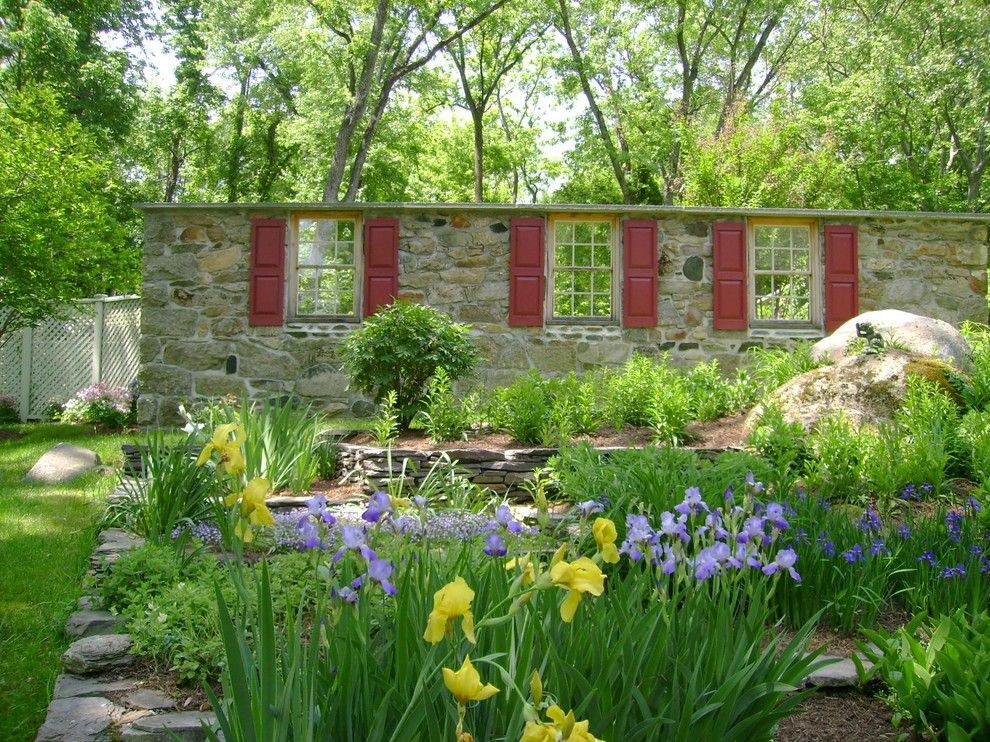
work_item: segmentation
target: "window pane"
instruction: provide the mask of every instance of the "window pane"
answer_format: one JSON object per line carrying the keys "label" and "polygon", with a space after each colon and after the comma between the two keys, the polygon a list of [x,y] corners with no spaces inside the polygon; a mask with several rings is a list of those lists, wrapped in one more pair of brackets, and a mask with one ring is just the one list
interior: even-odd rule
{"label": "window pane", "polygon": [[561,316],[572,316],[572,306],[571,302],[572,296],[569,292],[569,294],[555,295],[554,300],[554,315]]}
{"label": "window pane", "polygon": [[336,263],[344,265],[354,265],[354,247],[353,243],[346,243],[338,242],[336,248]]}
{"label": "window pane", "polygon": [[592,242],[593,224],[586,222],[578,222],[574,224],[574,242],[577,244],[591,244]]}
{"label": "window pane", "polygon": [[353,242],[354,238],[355,226],[353,220],[339,220],[337,223],[337,240]]}
{"label": "window pane", "polygon": [[592,272],[588,271],[576,271],[574,274],[574,290],[577,292],[585,292],[587,293],[591,291],[591,282]]}
{"label": "window pane", "polygon": [[792,266],[795,271],[809,271],[809,251],[805,250],[797,250],[792,253]]}
{"label": "window pane", "polygon": [[299,220],[298,231],[298,239],[300,243],[305,242],[313,242],[316,238],[316,220]]}
{"label": "window pane", "polygon": [[571,293],[573,290],[573,283],[572,281],[573,273],[569,271],[557,271],[554,275],[554,294]]}
{"label": "window pane", "polygon": [[772,252],[770,249],[762,248],[757,248],[755,251],[755,266],[757,270],[768,270],[772,269]]}
{"label": "window pane", "polygon": [[791,269],[790,250],[785,250],[779,249],[773,251],[774,270],[781,271],[790,271]]}
{"label": "window pane", "polygon": [[594,227],[594,239],[596,244],[603,245],[611,245],[611,224],[607,223],[596,223]]}
{"label": "window pane", "polygon": [[574,294],[574,307],[573,316],[583,317],[592,316],[592,309],[591,294]]}
{"label": "window pane", "polygon": [[791,245],[796,248],[808,248],[810,244],[810,228],[801,226],[803,227],[793,227],[790,229],[791,237]]}
{"label": "window pane", "polygon": [[611,271],[594,271],[593,276],[593,292],[601,294],[611,294]]}
{"label": "window pane", "polygon": [[585,266],[590,267],[592,258],[592,247],[588,245],[575,244],[574,249],[574,266]]}
{"label": "window pane", "polygon": [[611,307],[611,295],[600,295],[596,294],[594,300],[594,316],[601,317],[610,317],[612,312]]}

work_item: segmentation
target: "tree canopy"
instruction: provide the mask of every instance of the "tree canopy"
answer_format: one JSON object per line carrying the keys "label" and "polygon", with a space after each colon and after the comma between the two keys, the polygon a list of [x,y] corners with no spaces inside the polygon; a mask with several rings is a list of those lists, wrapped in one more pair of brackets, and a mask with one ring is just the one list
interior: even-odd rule
{"label": "tree canopy", "polygon": [[[132,201],[460,200],[792,206],[985,212],[990,204],[990,54],[986,54],[990,8],[983,0],[862,0],[856,3],[802,0],[456,0],[158,0],[0,0],[0,131],[4,169],[0,176],[5,211],[0,228],[5,265],[19,265],[0,281],[0,304],[13,306],[15,293],[30,284],[40,302],[39,275],[66,274],[49,283],[53,300],[98,290],[116,292],[137,288],[139,227]],[[158,85],[145,61],[152,38],[175,60],[174,82]]]}

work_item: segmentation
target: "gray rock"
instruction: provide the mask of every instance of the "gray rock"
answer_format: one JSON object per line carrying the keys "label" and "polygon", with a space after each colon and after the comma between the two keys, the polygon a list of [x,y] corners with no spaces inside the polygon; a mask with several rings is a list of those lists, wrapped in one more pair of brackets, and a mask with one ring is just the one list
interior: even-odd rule
{"label": "gray rock", "polygon": [[112,542],[126,542],[141,538],[121,528],[112,527],[105,529],[99,533],[98,538],[100,544]]}
{"label": "gray rock", "polygon": [[168,709],[175,708],[176,704],[175,700],[163,692],[158,690],[147,688],[141,688],[128,693],[120,700],[127,706],[133,708],[153,710]]}
{"label": "gray rock", "polygon": [[66,443],[59,443],[44,453],[24,477],[24,481],[54,484],[68,481],[93,470],[100,465],[100,460],[97,454],[92,450]]}
{"label": "gray rock", "polygon": [[207,738],[202,724],[216,725],[216,716],[211,712],[185,711],[146,716],[121,728],[121,739],[130,742],[167,742],[176,738],[187,742],[199,742]]}
{"label": "gray rock", "polygon": [[[907,390],[907,378],[912,374],[927,376],[935,372],[943,373],[947,366],[928,357],[891,348],[879,355],[854,355],[842,359],[834,365],[817,368],[793,378],[769,394],[768,400],[779,405],[787,422],[800,422],[809,431],[824,416],[841,411],[850,422],[856,426],[889,423],[902,404]],[[764,405],[759,403],[746,417],[743,424],[747,430],[752,430],[763,411]]]}
{"label": "gray rock", "polygon": [[86,595],[88,596],[81,596],[77,601],[77,606],[79,610],[98,610],[100,605],[100,601],[98,597]]}
{"label": "gray rock", "polygon": [[109,669],[129,666],[135,662],[135,658],[129,651],[132,645],[132,638],[126,634],[109,634],[82,638],[72,643],[63,655],[63,664],[69,672],[82,675],[92,675]]}
{"label": "gray rock", "polygon": [[830,335],[816,343],[812,349],[812,355],[817,359],[829,359],[835,362],[845,357],[848,343],[856,337],[856,323],[869,322],[888,344],[893,343],[911,352],[938,358],[960,369],[964,369],[969,365],[971,350],[967,342],[960,332],[947,322],[898,310],[891,309],[866,312],[845,322]]}
{"label": "gray rock", "polygon": [[70,637],[79,638],[105,634],[112,634],[117,632],[119,621],[118,617],[106,611],[82,610],[69,615],[64,632]]}
{"label": "gray rock", "polygon": [[113,717],[121,710],[107,699],[100,697],[75,697],[54,699],[49,706],[47,716],[36,738],[36,742],[101,742],[109,739]]}
{"label": "gray rock", "polygon": [[[854,687],[859,685],[859,679],[857,669],[854,662],[847,658],[823,655],[820,659],[825,660],[834,660],[834,662],[814,672],[805,679],[806,686],[813,687]],[[864,659],[864,665],[867,670],[873,665]]]}
{"label": "gray rock", "polygon": [[69,674],[62,674],[57,678],[53,695],[55,699],[62,698],[105,696],[108,694],[128,691],[137,687],[137,681],[133,679],[126,679],[116,680],[103,677],[80,677]]}

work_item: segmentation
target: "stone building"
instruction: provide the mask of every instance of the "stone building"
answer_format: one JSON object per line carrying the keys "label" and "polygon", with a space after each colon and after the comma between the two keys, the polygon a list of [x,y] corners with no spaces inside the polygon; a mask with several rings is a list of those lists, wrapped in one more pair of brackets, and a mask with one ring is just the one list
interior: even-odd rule
{"label": "stone building", "polygon": [[687,364],[715,357],[726,368],[736,367],[748,347],[817,338],[860,311],[897,308],[950,321],[987,320],[987,256],[990,215],[632,206],[579,206],[468,204],[145,204],[140,420],[144,423],[174,423],[179,401],[243,392],[256,397],[293,394],[334,411],[367,412],[367,402],[347,391],[338,356],[338,344],[361,320],[393,297],[427,303],[472,326],[484,360],[478,376],[487,384],[506,382],[526,368],[562,372],[624,362],[633,353],[669,353],[673,362]]}

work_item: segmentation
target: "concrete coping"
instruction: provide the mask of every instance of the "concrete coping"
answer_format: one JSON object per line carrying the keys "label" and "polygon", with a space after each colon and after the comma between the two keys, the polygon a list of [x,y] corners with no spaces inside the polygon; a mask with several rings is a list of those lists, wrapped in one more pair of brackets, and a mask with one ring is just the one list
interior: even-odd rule
{"label": "concrete coping", "polygon": [[306,211],[313,212],[358,211],[366,213],[475,213],[495,215],[504,214],[558,214],[577,213],[683,217],[688,216],[707,216],[724,217],[733,216],[814,218],[835,220],[840,219],[933,220],[990,223],[990,214],[938,212],[828,209],[684,206],[605,204],[519,204],[497,203],[347,202],[331,203],[315,202],[205,203],[157,203],[141,202],[134,205],[137,209],[145,212],[166,211],[220,211],[239,212]]}

